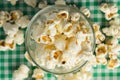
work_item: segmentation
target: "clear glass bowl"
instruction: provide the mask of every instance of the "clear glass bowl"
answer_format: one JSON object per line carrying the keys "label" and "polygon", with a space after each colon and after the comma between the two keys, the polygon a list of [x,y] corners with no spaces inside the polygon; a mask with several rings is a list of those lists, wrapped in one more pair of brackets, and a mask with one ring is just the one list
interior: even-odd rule
{"label": "clear glass bowl", "polygon": [[[95,40],[95,38],[92,26],[91,25],[87,18],[76,8],[71,6],[56,5],[50,6],[49,6],[45,8],[44,9],[39,11],[32,19],[29,24],[26,32],[26,38],[25,42],[26,48],[31,58],[36,65],[43,70],[47,72],[53,73],[56,74],[61,74],[70,73],[81,69],[87,62],[87,60],[82,59],[82,55],[80,58],[81,59],[79,63],[77,64],[72,68],[70,70],[68,69],[61,68],[49,69],[45,66],[40,66],[42,65],[38,63],[40,62],[36,60],[36,57],[42,58],[41,57],[39,54],[38,56],[39,52],[44,54],[44,50],[41,49],[43,48],[42,45],[40,45],[33,39],[34,35],[32,34],[37,34],[37,33],[41,34],[44,30],[44,26],[43,25],[39,26],[38,25],[42,23],[44,23],[44,22],[48,16],[45,16],[46,13],[50,13],[52,11],[56,11],[65,10],[69,12],[69,13],[73,12],[77,12],[80,13],[81,17],[81,20],[85,21],[88,28],[90,28],[90,33],[92,34],[91,37],[91,41],[92,45],[91,43],[92,50],[89,52],[94,52]],[[71,54],[70,56],[72,56]]]}

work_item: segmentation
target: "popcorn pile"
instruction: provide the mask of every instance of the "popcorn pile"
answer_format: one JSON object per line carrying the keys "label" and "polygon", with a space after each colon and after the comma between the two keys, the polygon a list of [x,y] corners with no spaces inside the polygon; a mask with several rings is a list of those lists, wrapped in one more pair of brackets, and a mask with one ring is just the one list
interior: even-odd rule
{"label": "popcorn pile", "polygon": [[[80,61],[81,63],[83,59],[79,57],[81,57],[87,55],[92,49],[91,45],[93,44],[91,41],[92,36],[92,32],[91,32],[90,28],[86,22],[81,19],[82,18],[80,13],[74,12],[70,13],[70,12],[66,10],[63,10],[59,11],[52,11],[49,13],[53,12],[51,13],[53,14],[46,13],[43,15],[49,16],[45,22],[40,24],[45,25],[42,33],[37,32],[36,29],[39,30],[40,30],[39,27],[35,27],[35,30],[33,29],[37,33],[33,33],[32,37],[40,46],[38,46],[36,47],[36,51],[37,51],[41,50],[39,49],[41,45],[44,48],[40,51],[42,52],[35,52],[36,54],[35,60],[39,63],[38,64],[49,69],[55,69],[60,67],[64,69],[71,69],[77,65]],[[71,57],[68,55],[72,55]],[[84,60],[86,61],[85,58]],[[43,53],[44,51],[44,55]]]}
{"label": "popcorn pile", "polygon": [[[71,17],[70,22],[67,22],[67,19],[68,21],[70,14],[66,11],[60,11],[59,13],[55,14],[54,13],[51,17],[52,19],[54,15],[58,15],[56,21],[50,19],[46,22],[46,26],[48,26],[42,34],[38,36],[38,35],[34,38],[36,42],[43,45],[46,52],[41,60],[38,61],[43,62],[42,65],[46,66],[51,69],[54,69],[57,64],[59,63],[58,67],[59,66],[63,66],[63,67],[67,66],[66,68],[72,68],[68,66],[68,62],[69,64],[73,63],[74,60],[75,62],[75,58],[72,59],[68,61],[69,57],[65,57],[68,56],[68,52],[75,52],[71,55],[73,55],[74,53],[75,57],[78,52],[80,56],[83,52],[76,48],[81,46],[77,44],[80,44],[82,45],[81,49],[90,50],[90,46],[88,46],[90,43],[88,36],[89,29],[84,29],[86,30],[81,31],[81,28],[85,27],[84,22],[78,22],[79,18],[80,20],[80,15],[77,13],[73,13]],[[110,21],[109,22],[110,27],[106,27],[101,30],[100,25],[96,23],[93,24],[93,28],[95,33],[96,41],[97,46],[96,47],[95,52],[96,56],[91,53],[83,55],[83,56],[88,62],[80,71],[76,73],[72,73],[64,75],[56,75],[56,77],[60,80],[91,80],[92,76],[91,69],[92,71],[92,66],[99,64],[107,65],[108,68],[113,69],[119,66],[120,66],[120,60],[118,59],[120,48],[120,44],[118,44],[118,40],[120,37],[120,19],[116,17],[118,17],[118,7],[114,4],[112,4],[102,3],[99,8],[105,15],[105,19]],[[3,27],[4,30],[7,35],[7,36],[5,40],[0,40],[0,50],[6,50],[10,49],[14,51],[16,43],[20,45],[24,42],[23,31],[18,28],[25,28],[29,21],[28,17],[22,15],[24,14],[19,11],[11,11],[10,14],[8,12],[4,11],[0,11],[0,27],[4,26]],[[14,71],[13,75],[14,79],[15,80],[23,80],[23,79],[28,77],[29,72],[29,68],[25,65],[21,65],[19,69]],[[40,69],[36,68],[37,69],[34,69],[32,77],[36,79],[37,80],[41,80],[44,76],[44,72]],[[30,6],[34,8],[35,8],[37,4],[37,0],[24,0],[25,3]],[[91,14],[90,13],[89,9],[83,7],[79,10],[89,18]],[[47,6],[47,2],[46,1],[42,1],[38,3],[38,8],[42,9],[43,8]],[[26,51],[25,56],[25,58],[34,66],[36,66],[32,61],[28,53]],[[63,0],[55,0],[55,5],[61,4],[66,6],[66,2]],[[17,0],[7,0],[10,1],[12,5],[15,5]],[[62,20],[66,21],[66,22],[61,25],[59,25],[62,21],[58,18],[62,18]],[[64,28],[59,27],[63,26],[64,24]],[[77,37],[82,35],[79,40],[79,37]],[[83,35],[87,35],[84,38]],[[109,36],[113,36],[110,39]],[[78,26],[74,28],[73,27],[73,26]],[[48,61],[45,65],[46,60]],[[108,61],[107,57],[108,58],[110,59]],[[76,23],[75,25],[72,23]],[[46,59],[45,61],[44,58],[46,58]]]}
{"label": "popcorn pile", "polygon": [[7,35],[5,39],[1,40],[0,41],[0,51],[10,50],[14,50],[16,48],[16,44],[21,45],[24,41],[24,34],[22,30],[21,31],[21,27],[22,29],[27,27],[28,22],[29,24],[29,20],[28,16],[23,16],[23,13],[21,11],[17,10],[14,10],[9,13],[6,11],[0,11],[0,27],[3,28],[4,31],[6,35]]}

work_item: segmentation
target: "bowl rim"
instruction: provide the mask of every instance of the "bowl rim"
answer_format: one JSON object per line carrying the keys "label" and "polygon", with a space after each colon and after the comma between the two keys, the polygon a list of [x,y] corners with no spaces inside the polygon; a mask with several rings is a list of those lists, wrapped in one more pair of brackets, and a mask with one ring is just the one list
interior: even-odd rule
{"label": "bowl rim", "polygon": [[38,11],[32,18],[27,26],[28,26],[25,34],[26,34],[25,37],[25,46],[26,50],[28,53],[31,59],[35,64],[36,66],[44,71],[54,74],[61,75],[62,74],[66,74],[79,71],[85,64],[87,64],[88,61],[85,61],[83,64],[76,68],[69,71],[63,72],[58,72],[52,71],[42,67],[39,65],[37,63],[33,58],[29,50],[27,45],[28,41],[27,35],[28,36],[29,35],[29,31],[31,26],[36,18],[38,17],[40,13],[50,8],[55,7],[70,7],[75,8],[81,15],[82,13],[82,15],[86,20],[90,26],[92,31],[93,39],[92,52],[93,53],[94,53],[95,47],[95,40],[96,42],[94,30],[90,21],[80,10],[72,6],[64,5],[50,5],[48,6],[43,9]]}

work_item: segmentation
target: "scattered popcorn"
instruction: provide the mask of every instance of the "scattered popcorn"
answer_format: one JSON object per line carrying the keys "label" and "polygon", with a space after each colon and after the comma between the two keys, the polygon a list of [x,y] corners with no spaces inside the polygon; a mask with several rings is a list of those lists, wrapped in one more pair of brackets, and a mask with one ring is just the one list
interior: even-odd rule
{"label": "scattered popcorn", "polygon": [[15,21],[24,15],[23,14],[20,10],[14,10],[10,12],[11,20],[11,21]]}
{"label": "scattered popcorn", "polygon": [[90,13],[89,9],[85,7],[81,7],[80,10],[85,16],[89,18],[90,17]]}
{"label": "scattered popcorn", "polygon": [[96,57],[102,58],[106,56],[107,54],[107,45],[102,43],[103,44],[99,44],[96,48],[95,53],[96,51]]}
{"label": "scattered popcorn", "polygon": [[15,23],[22,28],[26,28],[29,22],[30,21],[28,16],[21,16],[23,17],[19,17],[21,18],[17,20],[16,21]]}
{"label": "scattered popcorn", "polygon": [[95,34],[96,40],[96,44],[98,44],[102,43],[105,39],[105,35],[103,34],[102,33],[102,32],[98,31],[100,32],[96,32]]}
{"label": "scattered popcorn", "polygon": [[35,69],[34,70],[32,77],[36,79],[34,80],[42,80],[42,79],[44,76],[44,72],[40,69],[37,68]]}
{"label": "scattered popcorn", "polygon": [[56,0],[55,3],[55,5],[66,5],[66,2],[63,0]]}
{"label": "scattered popcorn", "polygon": [[12,5],[16,5],[16,2],[19,0],[6,0],[9,1]]}
{"label": "scattered popcorn", "polygon": [[0,11],[0,20],[3,21],[9,21],[11,18],[10,14],[6,11]]}
{"label": "scattered popcorn", "polygon": [[37,1],[38,0],[24,0],[25,3],[30,6],[34,8],[36,7]]}
{"label": "scattered popcorn", "polygon": [[110,60],[108,64],[108,68],[113,69],[120,66],[120,61],[117,59],[110,59]]}
{"label": "scattered popcorn", "polygon": [[101,11],[105,13],[109,13],[110,12],[109,7],[107,3],[102,3],[99,8],[100,8]]}
{"label": "scattered popcorn", "polygon": [[24,64],[20,65],[20,66],[17,71],[16,69],[13,73],[13,79],[16,80],[22,80],[28,77],[29,72],[29,68],[25,65]]}
{"label": "scattered popcorn", "polygon": [[32,60],[30,56],[27,51],[26,51],[24,55],[25,57],[28,61],[29,62],[33,65],[31,66],[36,66]]}
{"label": "scattered popcorn", "polygon": [[18,25],[14,24],[12,24],[7,22],[3,25],[3,29],[5,32],[5,34],[9,35],[11,37],[15,36],[16,32],[17,34],[18,29]]}
{"label": "scattered popcorn", "polygon": [[19,45],[23,44],[24,40],[24,34],[22,30],[20,30],[14,35],[14,39],[15,43],[17,43]]}
{"label": "scattered popcorn", "polygon": [[112,18],[116,18],[118,15],[117,11],[118,13],[118,7],[114,4],[112,4],[102,3],[100,7],[100,10],[105,13],[105,19],[107,20],[111,20]]}
{"label": "scattered popcorn", "polygon": [[38,6],[41,10],[42,9],[47,6],[47,1],[43,0],[44,1],[39,2]]}

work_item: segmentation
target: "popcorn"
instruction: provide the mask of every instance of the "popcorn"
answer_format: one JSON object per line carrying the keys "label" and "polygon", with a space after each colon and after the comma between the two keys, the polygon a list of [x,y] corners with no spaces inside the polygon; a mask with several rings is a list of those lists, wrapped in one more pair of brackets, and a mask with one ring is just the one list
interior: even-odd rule
{"label": "popcorn", "polygon": [[111,20],[112,18],[116,18],[118,15],[118,13],[106,13],[105,16],[106,21],[107,20]]}
{"label": "popcorn", "polygon": [[37,68],[35,69],[34,70],[32,77],[36,79],[34,80],[42,80],[42,79],[44,76],[44,72],[40,69]]}
{"label": "popcorn", "polygon": [[72,13],[71,19],[74,23],[75,22],[79,20],[80,18],[80,14],[78,13],[74,13],[73,15]]}
{"label": "popcorn", "polygon": [[58,18],[61,19],[68,19],[69,13],[66,11],[60,11],[57,15]]}
{"label": "popcorn", "polygon": [[101,64],[106,65],[107,63],[107,59],[105,58],[96,58],[96,62],[99,64]]}
{"label": "popcorn", "polygon": [[16,5],[16,2],[19,0],[6,0],[9,1],[12,5]]}
{"label": "popcorn", "polygon": [[3,29],[5,32],[5,34],[10,35],[8,36],[12,37],[16,34],[18,30],[18,26],[16,24],[12,24],[7,22],[3,25]]}
{"label": "popcorn", "polygon": [[43,34],[40,36],[40,43],[47,44],[52,43],[53,40],[50,36]]}
{"label": "popcorn", "polygon": [[107,20],[111,20],[113,18],[117,17],[118,15],[117,11],[118,13],[118,7],[114,4],[112,4],[102,3],[100,7],[100,10],[105,13],[105,19]]}
{"label": "popcorn", "polygon": [[25,65],[24,64],[20,65],[20,66],[17,71],[16,69],[13,73],[13,79],[16,80],[22,80],[28,77],[29,72],[29,68]]}
{"label": "popcorn", "polygon": [[99,44],[96,49],[96,51],[95,49],[96,55],[97,57],[102,58],[106,56],[107,54],[107,45],[106,45],[102,43],[103,44]]}
{"label": "popcorn", "polygon": [[39,2],[38,6],[41,10],[42,9],[47,6],[47,1],[41,1],[42,2]]}
{"label": "popcorn", "polygon": [[4,26],[3,25],[5,21],[1,19],[0,20],[0,28]]}
{"label": "popcorn", "polygon": [[30,6],[34,8],[36,7],[37,1],[38,0],[24,0],[25,3]]}
{"label": "popcorn", "polygon": [[0,51],[5,51],[9,49],[9,48],[5,42],[4,40],[0,40]]}
{"label": "popcorn", "polygon": [[99,26],[96,22],[95,24],[94,22],[93,27],[95,33],[100,31],[100,24]]}
{"label": "popcorn", "polygon": [[5,39],[5,43],[10,44],[14,41],[14,38],[9,36],[8,35]]}
{"label": "popcorn", "polygon": [[[59,35],[58,37],[60,38],[55,39],[54,43],[55,47],[59,50],[64,50],[66,46],[66,39],[65,41],[66,37],[65,36]],[[57,37],[56,35],[55,37]]]}
{"label": "popcorn", "polygon": [[52,58],[57,59],[55,60],[59,60],[63,58],[62,57],[63,52],[59,50],[53,50],[51,53]]}
{"label": "popcorn", "polygon": [[100,31],[99,31],[95,33],[96,40],[96,44],[98,44],[102,43],[105,39],[104,33],[103,35]]}
{"label": "popcorn", "polygon": [[117,59],[110,59],[110,60],[108,64],[108,68],[113,69],[120,66],[120,61]]}
{"label": "popcorn", "polygon": [[29,62],[33,65],[31,66],[36,66],[29,55],[27,51],[26,51],[24,55],[25,57],[28,61]]}
{"label": "popcorn", "polygon": [[21,16],[23,17],[19,17],[21,18],[17,20],[16,21],[15,23],[22,28],[26,28],[29,22],[30,21],[28,16]]}
{"label": "popcorn", "polygon": [[19,45],[23,44],[24,40],[24,34],[22,30],[20,30],[14,35],[14,39],[15,43],[17,43]]}
{"label": "popcorn", "polygon": [[66,5],[66,2],[63,0],[56,0],[55,3],[55,5]]}
{"label": "popcorn", "polygon": [[101,11],[105,13],[109,13],[110,12],[109,7],[107,3],[102,3],[99,8],[100,8]]}
{"label": "popcorn", "polygon": [[90,16],[90,12],[88,8],[82,7],[81,6],[80,10],[85,16],[89,18]]}
{"label": "popcorn", "polygon": [[23,16],[23,13],[19,10],[14,10],[10,12],[11,20],[12,21],[14,21],[18,19],[22,16]]}
{"label": "popcorn", "polygon": [[6,11],[0,11],[0,20],[5,21],[9,21],[11,18],[10,14]]}
{"label": "popcorn", "polygon": [[74,26],[70,23],[67,23],[64,27],[63,31],[64,29],[64,34],[68,36],[68,37],[72,37],[70,36],[74,34],[72,34],[74,30],[73,27]]}

